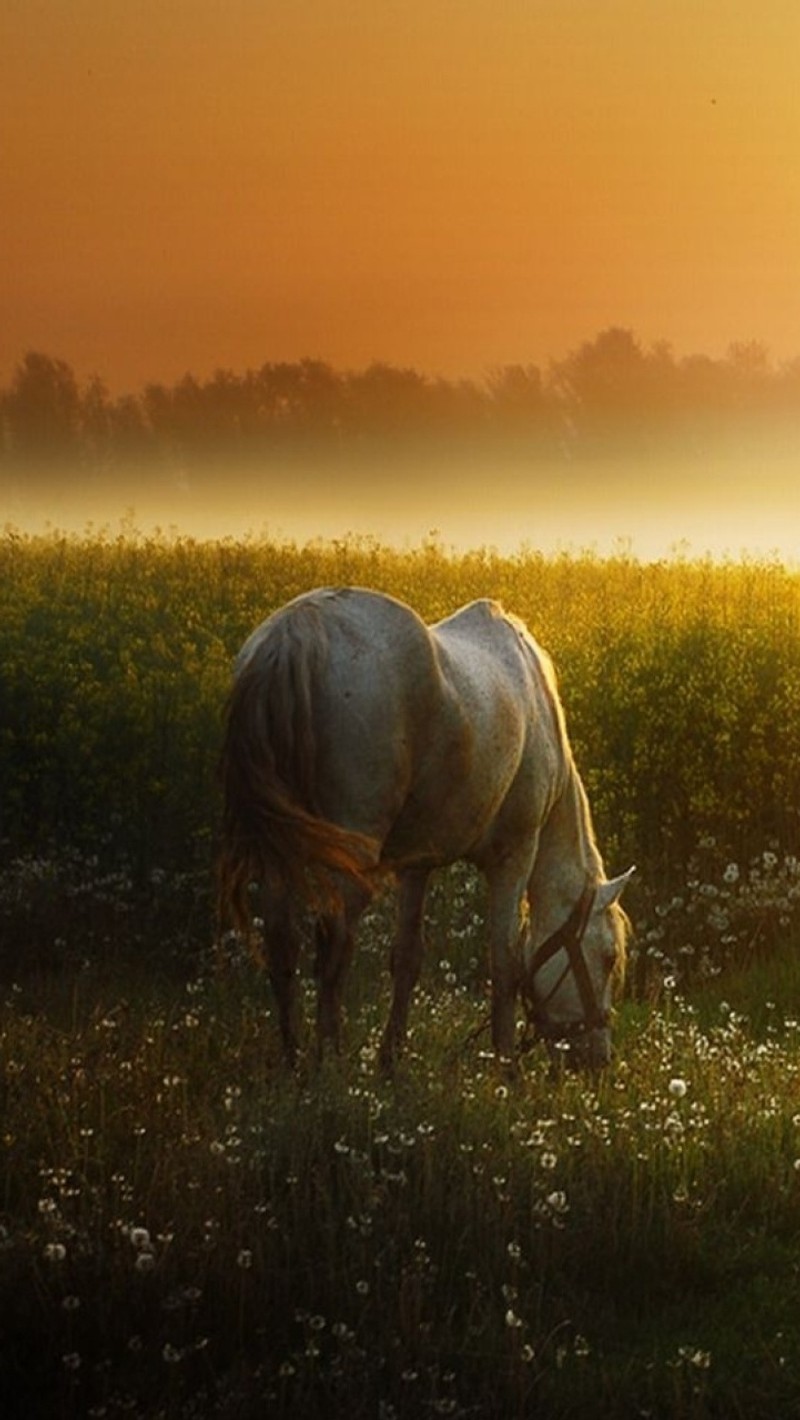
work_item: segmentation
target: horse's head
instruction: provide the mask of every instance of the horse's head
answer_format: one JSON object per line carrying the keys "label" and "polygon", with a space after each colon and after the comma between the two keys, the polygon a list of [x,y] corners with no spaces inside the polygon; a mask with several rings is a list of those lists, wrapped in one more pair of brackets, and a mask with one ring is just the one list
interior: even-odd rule
{"label": "horse's head", "polygon": [[554,1059],[560,1058],[567,1066],[597,1070],[608,1064],[611,1057],[611,1009],[614,990],[624,973],[628,921],[618,901],[634,871],[633,867],[617,879],[587,886],[564,923],[535,949],[531,946],[526,956],[522,992],[523,1002],[529,1023],[545,1041]]}

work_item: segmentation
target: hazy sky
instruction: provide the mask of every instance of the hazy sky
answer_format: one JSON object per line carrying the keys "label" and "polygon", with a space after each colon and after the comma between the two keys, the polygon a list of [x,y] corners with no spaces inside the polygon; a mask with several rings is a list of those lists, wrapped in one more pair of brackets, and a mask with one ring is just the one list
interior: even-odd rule
{"label": "hazy sky", "polygon": [[631,326],[645,343],[664,336],[680,354],[699,349],[718,355],[735,339],[761,338],[778,358],[800,353],[800,2],[794,0],[13,0],[2,0],[0,115],[0,375],[5,379],[25,348],[44,349],[71,362],[81,377],[97,370],[116,391],[138,388],[143,381],[311,355],[348,368],[380,359],[443,373],[479,375],[495,363],[556,357],[611,323]]}

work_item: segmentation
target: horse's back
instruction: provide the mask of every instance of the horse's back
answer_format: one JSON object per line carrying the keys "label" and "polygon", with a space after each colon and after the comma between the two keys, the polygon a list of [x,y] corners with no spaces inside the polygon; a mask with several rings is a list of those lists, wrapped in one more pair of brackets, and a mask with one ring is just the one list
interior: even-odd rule
{"label": "horse's back", "polygon": [[300,596],[269,617],[243,647],[239,671],[262,668],[265,693],[274,696],[280,677],[275,668],[290,665],[293,678],[306,679],[313,722],[315,800],[318,811],[340,825],[368,834],[383,843],[383,860],[393,865],[425,861],[444,862],[493,850],[513,820],[513,833],[534,831],[558,769],[559,735],[538,649],[524,627],[490,600],[476,601],[429,628],[409,606],[381,593],[357,588],[324,588]]}
{"label": "horse's back", "polygon": [[543,674],[549,679],[552,669],[549,658],[520,619],[508,613],[497,600],[485,598],[473,601],[431,627],[432,633],[441,644],[462,648],[463,655],[472,657],[475,663],[482,657],[487,663],[508,668],[513,675]]}
{"label": "horse's back", "polygon": [[474,601],[431,628],[439,648],[443,671],[473,728],[475,778],[481,777],[487,790],[493,785],[500,798],[494,817],[487,824],[486,844],[501,852],[518,832],[522,840],[535,833],[546,815],[563,777],[570,753],[551,660],[519,619],[506,613],[500,604],[489,599]]}
{"label": "horse's back", "polygon": [[557,700],[551,661],[521,621],[505,612],[498,602],[487,598],[472,602],[430,628],[437,643],[444,672],[477,723],[485,719],[489,721],[500,712],[515,719],[527,734],[540,725],[549,730]]}

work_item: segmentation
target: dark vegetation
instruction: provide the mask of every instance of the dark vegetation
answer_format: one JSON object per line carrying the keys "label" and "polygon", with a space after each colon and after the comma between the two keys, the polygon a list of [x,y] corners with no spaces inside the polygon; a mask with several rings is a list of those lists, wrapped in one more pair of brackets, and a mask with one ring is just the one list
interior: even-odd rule
{"label": "dark vegetation", "polygon": [[664,342],[645,350],[630,330],[611,327],[543,370],[535,365],[507,365],[491,371],[482,382],[428,377],[412,369],[375,364],[361,371],[337,371],[323,361],[271,362],[241,373],[221,369],[205,380],[188,373],[173,386],[149,383],[139,392],[112,396],[99,376],[81,384],[66,361],[38,351],[26,352],[0,396],[0,476],[13,491],[22,479],[35,479],[47,487],[79,469],[83,479],[113,486],[115,475],[138,466],[156,471],[167,481],[186,470],[201,487],[203,469],[225,464],[261,467],[291,454],[354,458],[415,448],[420,443],[444,449],[509,449],[535,461],[571,460],[620,450],[649,453],[661,446],[694,457],[726,427],[794,419],[800,411],[800,358],[776,367],[758,341],[734,344],[722,359],[699,354],[677,358]]}

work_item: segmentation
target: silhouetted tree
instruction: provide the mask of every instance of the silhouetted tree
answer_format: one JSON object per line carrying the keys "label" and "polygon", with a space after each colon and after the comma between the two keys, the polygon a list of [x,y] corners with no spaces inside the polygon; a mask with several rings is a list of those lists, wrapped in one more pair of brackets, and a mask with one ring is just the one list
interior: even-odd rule
{"label": "silhouetted tree", "polygon": [[424,431],[430,426],[434,400],[431,384],[427,378],[412,368],[400,368],[380,362],[374,362],[366,370],[348,375],[347,383],[348,428],[360,435],[413,435]]}
{"label": "silhouetted tree", "polygon": [[783,365],[775,378],[776,394],[776,401],[779,408],[782,412],[791,412],[795,414],[800,414],[800,356]]}
{"label": "silhouetted tree", "polygon": [[70,366],[63,361],[37,351],[28,351],[17,366],[9,389],[2,400],[8,454],[18,464],[39,468],[43,471],[76,459],[81,448],[81,398],[77,382]]}
{"label": "silhouetted tree", "polygon": [[98,376],[93,376],[81,394],[79,404],[79,430],[81,449],[81,460],[84,466],[99,472],[109,468],[114,463],[114,436],[112,408],[106,386]]}
{"label": "silhouetted tree", "polygon": [[174,391],[159,383],[149,383],[145,386],[141,401],[141,405],[146,425],[152,433],[154,445],[163,456],[176,457],[180,455],[179,421],[175,415],[174,406],[175,400]]}
{"label": "silhouetted tree", "polygon": [[132,395],[124,395],[114,401],[109,411],[110,443],[113,461],[123,467],[148,461],[155,453],[156,442],[153,430],[148,421],[142,399]]}
{"label": "silhouetted tree", "polygon": [[734,342],[728,348],[726,364],[730,383],[729,394],[733,411],[745,414],[757,414],[767,411],[774,401],[776,386],[770,355],[767,347],[761,341],[751,340],[744,342]]}
{"label": "silhouetted tree", "polygon": [[541,372],[536,365],[509,364],[497,368],[490,373],[486,381],[491,407],[492,423],[502,432],[515,433],[542,432],[551,422],[553,402],[545,388]]}
{"label": "silhouetted tree", "polygon": [[140,394],[111,399],[102,380],[95,376],[81,389],[68,363],[38,351],[27,351],[0,397],[0,459],[17,484],[16,470],[53,470],[71,465],[112,477],[114,470],[149,461],[179,467],[184,474],[226,461],[268,465],[270,458],[363,449],[371,458],[404,451],[421,439],[455,451],[491,446],[491,441],[511,439],[534,460],[565,448],[571,454],[646,447],[662,437],[683,440],[694,453],[738,417],[758,420],[773,413],[800,413],[800,358],[776,370],[765,347],[757,341],[735,342],[721,360],[697,353],[677,361],[665,341],[644,349],[631,330],[614,326],[603,331],[542,372],[535,365],[511,364],[492,369],[482,384],[431,377],[411,368],[377,362],[360,371],[339,372],[323,361],[270,362],[240,374],[220,368],[206,381],[189,373],[172,386],[149,382]]}
{"label": "silhouetted tree", "polygon": [[593,341],[582,344],[578,350],[553,367],[553,383],[572,415],[589,431],[634,417],[646,385],[646,361],[641,348],[630,330],[614,327],[599,334]]}

